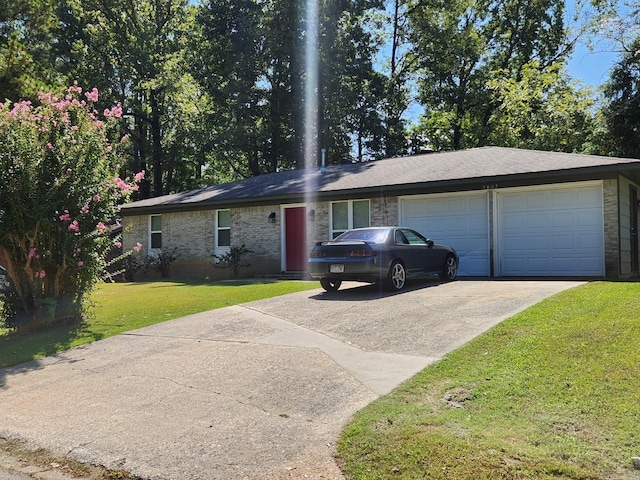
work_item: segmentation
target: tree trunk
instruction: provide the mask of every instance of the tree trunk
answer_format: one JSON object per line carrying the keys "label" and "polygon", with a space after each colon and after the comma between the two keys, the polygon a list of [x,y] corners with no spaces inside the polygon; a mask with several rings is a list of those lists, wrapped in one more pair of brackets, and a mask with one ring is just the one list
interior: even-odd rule
{"label": "tree trunk", "polygon": [[153,152],[153,197],[164,195],[163,182],[163,172],[164,154],[162,146],[161,115],[160,108],[158,104],[158,100],[161,90],[151,89],[150,92],[151,120],[151,129]]}

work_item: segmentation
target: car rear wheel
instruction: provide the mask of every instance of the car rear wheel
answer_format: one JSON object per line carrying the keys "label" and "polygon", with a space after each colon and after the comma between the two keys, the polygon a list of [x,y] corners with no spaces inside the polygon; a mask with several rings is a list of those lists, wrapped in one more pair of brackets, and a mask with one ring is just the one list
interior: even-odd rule
{"label": "car rear wheel", "polygon": [[340,288],[341,284],[341,280],[334,280],[323,278],[319,280],[321,285],[326,291],[331,292],[336,291]]}
{"label": "car rear wheel", "polygon": [[387,279],[387,284],[388,288],[394,291],[398,291],[402,289],[405,285],[406,281],[406,271],[404,265],[399,261],[394,261],[389,271]]}
{"label": "car rear wheel", "polygon": [[456,258],[452,255],[448,255],[446,259],[444,264],[442,273],[440,275],[441,279],[447,281],[453,281],[457,277],[458,265]]}

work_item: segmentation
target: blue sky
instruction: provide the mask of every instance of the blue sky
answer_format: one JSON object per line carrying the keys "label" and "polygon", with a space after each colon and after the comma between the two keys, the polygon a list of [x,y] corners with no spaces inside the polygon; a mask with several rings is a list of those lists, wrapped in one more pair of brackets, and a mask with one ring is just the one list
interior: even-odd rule
{"label": "blue sky", "polygon": [[599,50],[592,52],[584,45],[578,45],[574,53],[569,60],[567,66],[568,71],[571,76],[583,82],[584,84],[596,87],[600,86],[608,80],[612,66],[618,59],[618,54],[614,52]]}

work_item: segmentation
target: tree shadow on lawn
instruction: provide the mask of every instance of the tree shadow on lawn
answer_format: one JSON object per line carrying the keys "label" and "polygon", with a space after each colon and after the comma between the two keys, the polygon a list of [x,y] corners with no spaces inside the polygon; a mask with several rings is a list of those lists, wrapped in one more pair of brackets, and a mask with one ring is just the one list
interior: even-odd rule
{"label": "tree shadow on lawn", "polygon": [[91,331],[86,322],[79,324],[65,325],[45,330],[22,334],[13,333],[6,335],[0,336],[0,391],[6,388],[6,378],[12,375],[18,375],[43,368],[42,357],[55,357],[59,362],[69,361],[59,354],[77,345],[77,340],[83,338],[82,344],[88,343],[102,339],[104,335]]}

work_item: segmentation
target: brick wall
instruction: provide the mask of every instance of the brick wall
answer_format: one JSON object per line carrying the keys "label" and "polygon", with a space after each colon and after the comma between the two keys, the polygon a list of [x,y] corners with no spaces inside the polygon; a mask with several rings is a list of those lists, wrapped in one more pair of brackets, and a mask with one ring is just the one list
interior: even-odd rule
{"label": "brick wall", "polygon": [[[171,265],[171,276],[178,278],[202,278],[217,279],[230,278],[232,273],[229,267],[216,264],[214,256],[216,210],[199,211],[162,214],[162,248],[171,252],[175,248],[179,256]],[[239,276],[247,277],[277,274],[282,271],[282,220],[283,210],[287,205],[264,206],[230,209],[231,246],[244,246],[252,252],[245,258],[251,265],[240,269]],[[311,250],[315,243],[328,240],[330,235],[329,220],[330,202],[310,202],[307,206],[307,214],[313,210],[316,215],[308,216],[307,229],[307,251]],[[149,215],[126,217],[124,221],[125,230],[123,241],[125,251],[132,248],[139,241],[143,246],[138,257],[140,262],[149,252]],[[372,199],[370,205],[371,226],[397,225],[398,213],[398,197]],[[140,271],[135,278],[159,278],[159,273],[150,271]],[[269,222],[269,217],[272,212],[276,214],[274,223]]]}
{"label": "brick wall", "polygon": [[[179,256],[171,265],[171,276],[176,278],[215,279],[232,278],[232,271],[230,267],[217,263],[215,257],[215,226],[216,210],[197,211],[162,214],[162,240],[163,250],[172,252],[174,248]],[[231,247],[243,245],[252,252],[245,257],[250,266],[240,268],[239,276],[246,277],[278,273],[280,269],[280,219],[279,206],[269,206],[238,209],[231,209]],[[125,249],[130,249],[138,242],[143,244],[142,250],[137,256],[140,261],[149,254],[149,215],[125,217],[125,230],[123,242]],[[157,278],[159,273],[151,271],[140,271],[135,278]],[[270,223],[268,216],[276,211],[276,223]]]}
{"label": "brick wall", "polygon": [[605,247],[605,275],[610,278],[616,278],[620,276],[620,260],[619,253],[620,249],[619,234],[619,202],[618,179],[603,180],[604,235]]}
{"label": "brick wall", "polygon": [[[281,271],[280,249],[281,241],[281,215],[279,206],[262,206],[245,208],[231,209],[231,246],[238,246],[243,245],[254,253],[247,254],[247,260],[251,265],[241,270],[243,276],[255,276],[275,274]],[[269,223],[269,217],[272,212],[276,213],[275,223]]]}
{"label": "brick wall", "polygon": [[398,224],[398,197],[379,197],[377,198],[371,199],[370,205],[371,221],[371,226],[393,226]]}

